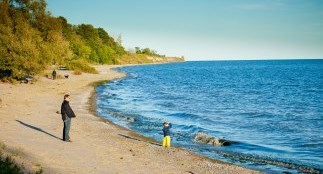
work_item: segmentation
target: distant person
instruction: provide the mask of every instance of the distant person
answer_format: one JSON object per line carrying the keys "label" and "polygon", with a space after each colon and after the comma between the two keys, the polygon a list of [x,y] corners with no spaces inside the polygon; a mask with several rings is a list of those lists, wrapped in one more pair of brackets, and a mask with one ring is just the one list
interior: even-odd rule
{"label": "distant person", "polygon": [[63,141],[69,142],[73,142],[70,139],[69,135],[71,124],[71,118],[77,117],[76,116],[69,104],[69,103],[71,100],[71,98],[69,94],[65,94],[67,95],[64,95],[64,100],[61,106],[61,111],[62,119],[64,123],[63,134]]}
{"label": "distant person", "polygon": [[162,144],[163,147],[170,147],[171,140],[170,135],[170,129],[172,126],[172,124],[167,122],[164,122],[163,125],[163,132],[164,136]]}
{"label": "distant person", "polygon": [[56,75],[57,75],[55,68],[52,73],[52,77],[54,81],[56,79]]}

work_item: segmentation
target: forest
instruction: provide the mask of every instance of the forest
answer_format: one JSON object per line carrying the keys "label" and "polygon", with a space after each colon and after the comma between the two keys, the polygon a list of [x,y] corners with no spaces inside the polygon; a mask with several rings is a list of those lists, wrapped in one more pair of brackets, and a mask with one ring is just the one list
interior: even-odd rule
{"label": "forest", "polygon": [[124,48],[121,44],[121,39],[116,40],[106,31],[102,28],[97,28],[89,24],[72,25],[62,16],[56,17],[52,16],[50,12],[46,9],[46,4],[45,0],[0,0],[0,79],[6,78],[15,79],[19,79],[28,74],[37,74],[41,72],[45,69],[52,66],[62,66],[67,67],[72,70],[78,69],[84,72],[92,73],[96,71],[89,64],[111,64],[134,63],[149,63],[150,61],[146,56],[151,56],[166,57],[163,55],[159,55],[154,51],[150,50],[149,48],[141,49],[138,46],[135,53],[131,53]]}

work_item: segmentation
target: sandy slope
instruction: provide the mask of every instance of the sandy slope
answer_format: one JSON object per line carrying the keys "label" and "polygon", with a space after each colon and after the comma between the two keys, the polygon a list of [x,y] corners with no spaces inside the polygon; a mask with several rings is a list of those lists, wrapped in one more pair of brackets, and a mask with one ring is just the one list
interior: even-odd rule
{"label": "sandy slope", "polygon": [[[97,81],[114,79],[122,77],[125,75],[112,70],[110,66],[96,66],[101,74],[83,74],[79,76],[73,75],[67,71],[58,71],[59,75],[70,74],[70,79],[65,79],[53,80],[42,77],[34,84],[21,84],[13,85],[0,83],[0,141],[6,145],[4,152],[13,156],[16,160],[24,165],[26,172],[39,170],[41,167],[45,173],[113,173],[221,173],[259,173],[254,171],[237,166],[217,162],[206,159],[177,148],[173,148],[165,149],[154,143],[150,143],[141,138],[130,131],[126,130],[95,116],[91,111],[90,100],[91,94],[95,89],[89,84]],[[55,113],[60,107],[64,93],[70,93],[72,97],[71,105],[78,117],[72,120],[72,126],[70,135],[73,142],[69,143],[61,141],[63,123],[60,115]]]}

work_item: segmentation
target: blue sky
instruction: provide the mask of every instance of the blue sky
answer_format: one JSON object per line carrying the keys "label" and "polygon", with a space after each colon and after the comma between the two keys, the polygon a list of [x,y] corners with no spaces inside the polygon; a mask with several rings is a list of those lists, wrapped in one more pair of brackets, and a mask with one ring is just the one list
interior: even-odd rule
{"label": "blue sky", "polygon": [[94,0],[47,0],[48,10],[55,16],[64,16],[70,23],[75,24],[85,23],[104,28],[110,35],[115,36],[121,34],[123,46],[127,49],[138,46],[142,48],[148,47],[155,50],[159,53],[171,56],[185,56],[186,60],[213,60],[236,59],[274,59],[323,58],[323,0]]}

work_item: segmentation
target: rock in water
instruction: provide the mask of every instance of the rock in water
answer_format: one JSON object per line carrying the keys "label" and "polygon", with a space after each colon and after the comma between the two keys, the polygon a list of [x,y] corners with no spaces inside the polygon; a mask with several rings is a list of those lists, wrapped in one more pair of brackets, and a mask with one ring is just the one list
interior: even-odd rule
{"label": "rock in water", "polygon": [[207,144],[215,146],[227,146],[231,145],[231,142],[226,140],[219,139],[218,137],[211,136],[206,134],[202,132],[199,132],[195,135],[194,140],[195,142],[203,144]]}
{"label": "rock in water", "polygon": [[111,114],[111,115],[121,120],[123,120],[129,122],[135,122],[136,121],[135,118],[130,116],[124,115],[120,113],[114,112],[113,111],[109,113]]}

